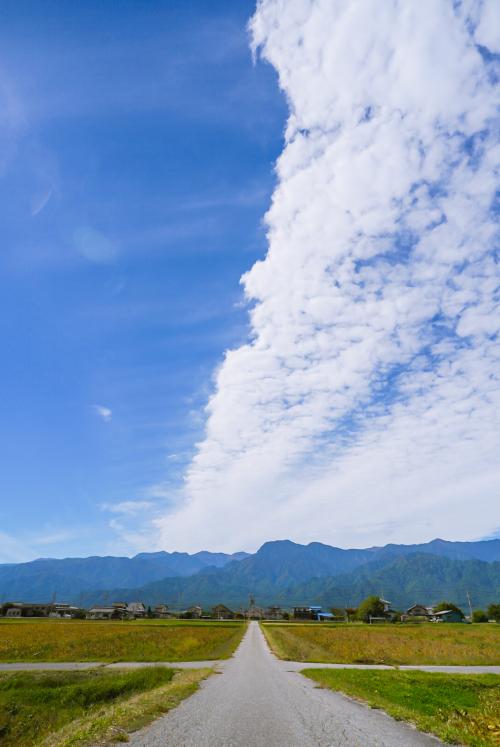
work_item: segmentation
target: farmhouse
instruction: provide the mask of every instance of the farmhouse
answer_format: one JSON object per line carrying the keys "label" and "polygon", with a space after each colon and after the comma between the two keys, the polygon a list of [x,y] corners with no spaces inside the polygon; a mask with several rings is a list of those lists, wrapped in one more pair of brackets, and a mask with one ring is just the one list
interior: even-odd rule
{"label": "farmhouse", "polygon": [[432,611],[432,608],[419,604],[415,603],[410,607],[406,611],[406,616],[417,616],[426,617],[430,615]]}
{"label": "farmhouse", "polygon": [[95,606],[89,609],[86,615],[87,619],[98,620],[119,620],[130,619],[130,614],[127,609],[127,602],[116,602],[109,606],[104,605],[102,606]]}
{"label": "farmhouse", "polygon": [[96,606],[89,609],[86,615],[87,619],[96,620],[102,620],[123,619],[125,615],[125,609],[118,608],[114,606]]}
{"label": "farmhouse", "polygon": [[223,604],[219,604],[212,608],[212,617],[219,620],[228,619],[234,619],[235,613]]}
{"label": "farmhouse", "polygon": [[50,604],[38,603],[29,603],[21,602],[19,603],[10,603],[5,613],[7,617],[48,617],[51,606]]}
{"label": "farmhouse", "polygon": [[269,607],[265,610],[264,615],[265,619],[272,620],[279,620],[284,619],[286,614],[284,610],[283,610],[278,606],[274,605]]}
{"label": "farmhouse", "polygon": [[307,607],[294,607],[293,612],[293,617],[296,619],[305,619],[309,620],[314,619],[311,611],[311,607]]}
{"label": "farmhouse", "polygon": [[164,619],[168,618],[172,616],[172,614],[169,610],[168,605],[164,604],[159,604],[154,607],[153,612],[153,617],[160,619]]}
{"label": "farmhouse", "polygon": [[146,608],[143,602],[132,602],[126,604],[126,610],[127,616],[133,619],[144,618],[146,615]]}
{"label": "farmhouse", "polygon": [[439,612],[433,613],[432,618],[431,618],[433,622],[450,622],[452,623],[463,622],[463,615],[455,610],[444,610]]}
{"label": "farmhouse", "polygon": [[383,607],[383,614],[386,615],[390,616],[395,613],[393,609],[392,611],[391,602],[380,597],[380,602],[382,603]]}
{"label": "farmhouse", "polygon": [[244,612],[244,616],[248,619],[253,620],[259,620],[265,618],[265,611],[263,608],[259,607],[254,603]]}
{"label": "farmhouse", "polygon": [[302,619],[323,621],[327,621],[333,619],[334,617],[332,613],[326,612],[323,611],[321,606],[313,605],[312,606],[302,607],[295,607],[293,614],[294,618],[298,619]]}
{"label": "farmhouse", "polygon": [[184,616],[191,619],[200,619],[202,616],[203,609],[198,605],[194,605],[190,607],[185,611]]}
{"label": "farmhouse", "polygon": [[79,608],[65,603],[41,603],[19,602],[8,602],[1,606],[2,614],[7,617],[12,618],[31,618],[40,617],[63,618],[70,618],[74,616],[79,612]]}

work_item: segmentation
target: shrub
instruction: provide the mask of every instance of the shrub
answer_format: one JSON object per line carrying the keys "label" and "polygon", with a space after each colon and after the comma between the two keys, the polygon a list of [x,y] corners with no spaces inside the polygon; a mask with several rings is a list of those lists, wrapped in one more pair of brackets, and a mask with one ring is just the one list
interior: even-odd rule
{"label": "shrub", "polygon": [[491,604],[488,608],[487,613],[489,618],[493,619],[497,622],[500,622],[500,604]]}
{"label": "shrub", "polygon": [[488,615],[482,610],[475,610],[473,613],[472,617],[472,621],[475,623],[481,623],[488,622]]}

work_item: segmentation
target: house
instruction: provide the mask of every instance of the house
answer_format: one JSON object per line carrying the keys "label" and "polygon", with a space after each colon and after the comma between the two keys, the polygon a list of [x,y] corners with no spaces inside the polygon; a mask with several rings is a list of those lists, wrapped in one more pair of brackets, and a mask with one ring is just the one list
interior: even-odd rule
{"label": "house", "polygon": [[445,610],[433,613],[432,618],[431,618],[433,622],[445,622],[458,623],[463,622],[463,615],[455,610]]}
{"label": "house", "polygon": [[335,616],[332,613],[328,612],[319,611],[317,614],[317,620],[323,622],[327,622],[331,621],[336,620]]}
{"label": "house", "polygon": [[278,620],[285,619],[286,612],[282,610],[279,606],[274,605],[267,608],[264,612],[264,618],[270,620]]}
{"label": "house", "polygon": [[433,612],[432,607],[430,607],[415,603],[407,609],[405,613],[401,615],[401,622],[410,621],[428,620]]}
{"label": "house", "polygon": [[252,620],[263,619],[265,616],[265,611],[263,608],[259,607],[254,603],[244,612],[244,617]]}
{"label": "house", "polygon": [[193,605],[186,610],[186,614],[187,616],[188,614],[191,619],[200,619],[203,611],[201,606],[197,605]]}
{"label": "house", "polygon": [[314,620],[328,620],[333,618],[332,614],[328,612],[323,612],[322,607],[317,605],[311,605],[313,606],[301,607],[294,607],[293,617],[297,619]]}
{"label": "house", "polygon": [[22,605],[20,604],[14,603],[12,606],[6,607],[4,614],[6,617],[13,618],[18,618],[22,617]]}
{"label": "house", "polygon": [[417,616],[426,617],[430,615],[432,611],[432,608],[416,603],[409,607],[406,611],[405,615],[410,616]]}
{"label": "house", "polygon": [[94,606],[89,609],[86,615],[87,619],[96,620],[108,620],[113,618],[113,614],[115,611],[114,607],[104,607]]}
{"label": "house", "polygon": [[118,609],[113,606],[94,606],[88,610],[86,617],[91,620],[106,620],[123,619],[124,613],[122,615],[119,609]]}
{"label": "house", "polygon": [[143,602],[131,602],[126,605],[126,611],[128,616],[132,619],[137,619],[146,617],[147,610]]}
{"label": "house", "polygon": [[95,606],[88,610],[87,619],[96,620],[121,620],[129,618],[129,614],[127,611],[127,604],[122,602],[116,602],[109,606]]}
{"label": "house", "polygon": [[51,607],[49,614],[49,617],[54,618],[70,619],[75,617],[83,613],[83,610],[75,606],[69,604],[63,603],[54,603]]}
{"label": "house", "polygon": [[393,615],[394,614],[394,610],[392,610],[391,606],[391,602],[382,598],[380,598],[380,602],[382,603],[383,607],[383,614],[389,616]]}
{"label": "house", "polygon": [[3,614],[7,617],[11,618],[28,617],[48,617],[52,609],[53,605],[46,603],[13,602],[12,602],[8,602],[3,605]]}
{"label": "house", "polygon": [[212,608],[212,617],[219,620],[234,619],[235,613],[223,604],[219,604]]}
{"label": "house", "polygon": [[154,607],[153,612],[153,617],[159,619],[164,619],[168,618],[172,616],[172,614],[169,610],[168,605],[164,604],[159,604]]}
{"label": "house", "polygon": [[294,607],[293,612],[293,617],[296,619],[301,619],[308,620],[315,619],[312,615],[310,607]]}
{"label": "house", "polygon": [[65,603],[40,603],[18,602],[8,602],[0,606],[0,614],[10,618],[34,618],[38,617],[61,618],[69,619],[77,616],[82,611],[78,607]]}

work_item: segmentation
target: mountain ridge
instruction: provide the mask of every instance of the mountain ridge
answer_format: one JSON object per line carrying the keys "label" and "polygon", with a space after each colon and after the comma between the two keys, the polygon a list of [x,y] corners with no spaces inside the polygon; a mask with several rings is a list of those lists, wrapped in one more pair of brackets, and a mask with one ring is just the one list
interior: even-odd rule
{"label": "mountain ridge", "polygon": [[[222,601],[243,604],[251,593],[268,602],[296,598],[298,594],[305,603],[312,593],[320,596],[336,586],[332,580],[344,576],[351,589],[370,587],[369,578],[377,579],[384,568],[406,557],[411,559],[405,567],[406,576],[423,572],[424,566],[415,556],[432,555],[439,559],[463,563],[474,560],[488,564],[500,561],[500,539],[460,542],[438,539],[418,545],[399,545],[392,543],[382,547],[344,549],[317,542],[304,545],[287,540],[266,541],[255,554],[237,553],[231,555],[202,551],[198,553],[166,552],[140,553],[132,558],[92,556],[88,558],[42,559],[22,564],[0,566],[0,601],[28,600],[43,601],[51,598],[86,605],[112,598],[142,598],[146,601],[163,602],[179,607],[195,603],[210,605]],[[460,576],[461,570],[457,566],[448,574]],[[476,566],[475,573],[485,577],[486,571]],[[453,589],[454,583],[449,575],[448,586]]]}
{"label": "mountain ridge", "polygon": [[356,607],[362,599],[371,594],[385,595],[397,607],[401,609],[415,602],[433,604],[447,597],[459,605],[467,605],[467,591],[471,591],[475,606],[486,606],[500,599],[500,561],[457,560],[425,553],[414,553],[379,560],[361,565],[353,571],[332,576],[315,577],[288,585],[261,577],[250,586],[232,574],[227,566],[219,574],[214,568],[187,578],[171,578],[157,581],[135,589],[118,588],[102,594],[90,594],[84,597],[85,606],[105,602],[107,598],[140,599],[147,604],[167,603],[171,608],[182,609],[197,603],[206,608],[221,602],[234,608],[247,606],[249,593],[262,605],[277,604],[286,607],[320,604],[324,606]]}

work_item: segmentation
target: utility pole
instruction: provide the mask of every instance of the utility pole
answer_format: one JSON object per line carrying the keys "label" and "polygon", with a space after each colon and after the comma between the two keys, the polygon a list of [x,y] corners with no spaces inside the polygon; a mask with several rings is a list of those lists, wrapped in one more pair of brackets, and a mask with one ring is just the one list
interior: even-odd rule
{"label": "utility pole", "polygon": [[472,609],[470,596],[469,591],[466,591],[466,592],[468,603],[470,614],[470,620],[472,623]]}

